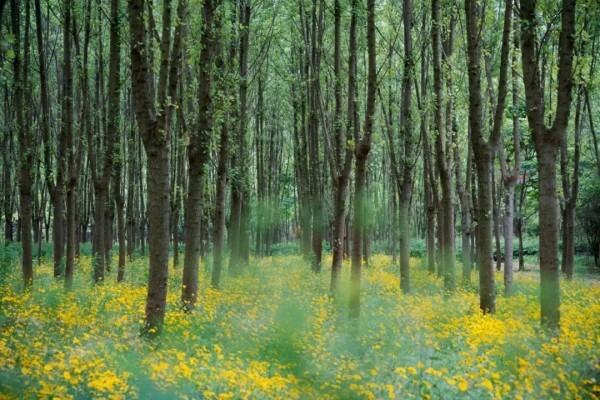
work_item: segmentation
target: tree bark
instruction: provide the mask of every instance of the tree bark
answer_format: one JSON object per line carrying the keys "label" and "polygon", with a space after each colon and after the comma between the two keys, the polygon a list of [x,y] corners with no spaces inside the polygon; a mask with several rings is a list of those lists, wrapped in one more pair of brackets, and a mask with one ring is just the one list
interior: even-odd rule
{"label": "tree bark", "polygon": [[362,262],[362,237],[365,224],[365,194],[366,166],[370,150],[374,125],[376,93],[377,89],[376,63],[375,12],[375,0],[367,0],[367,37],[368,63],[367,72],[367,101],[365,113],[365,125],[364,136],[359,139],[358,128],[354,133],[356,147],[355,152],[356,161],[355,184],[354,219],[352,233],[352,252],[350,298],[350,316],[357,319],[360,315],[360,293]]}
{"label": "tree bark", "polygon": [[77,184],[75,153],[73,138],[73,76],[71,62],[72,31],[71,12],[73,5],[71,0],[65,0],[64,33],[63,87],[62,120],[62,135],[64,135],[66,147],[67,178],[66,183],[66,250],[65,277],[65,289],[71,290],[74,271],[74,263],[76,239],[75,236],[75,222],[76,205],[75,200]]}
{"label": "tree bark", "polygon": [[24,66],[21,60],[21,39],[20,4],[19,0],[11,0],[11,19],[12,33],[15,37],[14,44],[13,70],[14,74],[14,104],[16,115],[16,127],[18,132],[19,152],[19,178],[20,210],[19,215],[22,234],[21,240],[22,248],[22,269],[24,288],[29,289],[33,282],[32,225],[32,170],[33,160],[32,137],[24,118],[25,110],[24,93],[27,89],[27,78],[29,58],[30,16],[30,6],[27,0],[26,5],[26,14],[24,40]]}
{"label": "tree bark", "polygon": [[438,215],[438,221],[440,232],[440,269],[444,278],[444,286],[446,291],[451,292],[455,291],[453,236],[453,212],[451,172],[451,166],[447,157],[446,132],[444,120],[443,105],[444,94],[443,86],[441,24],[440,9],[440,0],[432,0],[432,31],[434,90],[434,122],[437,133],[436,140],[437,166],[441,183],[442,192],[441,205]]}
{"label": "tree bark", "polygon": [[477,173],[477,205],[478,209],[477,224],[477,256],[480,278],[480,309],[485,313],[494,313],[496,296],[492,255],[492,239],[493,223],[492,219],[493,201],[493,188],[494,182],[492,178],[493,163],[498,143],[501,137],[501,131],[507,94],[507,75],[512,15],[512,2],[506,2],[503,27],[500,69],[498,91],[498,100],[494,111],[491,131],[488,142],[483,138],[482,119],[481,73],[481,47],[480,34],[482,27],[481,7],[476,0],[465,0],[465,8],[467,31],[467,44],[469,87],[469,122],[474,156]]}
{"label": "tree bark", "polygon": [[572,178],[569,175],[568,167],[567,140],[564,140],[560,150],[561,158],[560,164],[564,199],[564,204],[562,212],[563,220],[563,235],[561,267],[561,271],[568,279],[572,279],[574,270],[575,244],[574,230],[576,205],[578,195],[580,148],[581,118],[582,91],[580,87],[577,96],[574,135],[573,173]]}
{"label": "tree bark", "polygon": [[[220,283],[222,273],[223,255],[225,242],[226,226],[226,196],[229,155],[229,129],[230,125],[228,121],[224,119],[221,123],[220,139],[218,153],[218,157],[215,208],[213,228],[213,267],[211,277],[211,285],[218,290]],[[219,88],[224,99],[225,99],[233,93],[233,89],[229,82],[230,77],[226,75],[221,77]],[[219,45],[217,51],[216,65],[218,70],[224,70],[224,57]],[[233,100],[224,100],[229,105],[223,109],[224,113],[231,113],[235,104]],[[231,64],[234,60],[234,46],[230,46],[229,53],[230,54],[229,61]]]}
{"label": "tree bark", "polygon": [[206,163],[208,162],[213,122],[211,86],[213,62],[213,56],[219,37],[219,33],[215,28],[215,12],[220,2],[209,0],[204,3],[202,13],[204,22],[202,36],[202,49],[200,53],[200,69],[198,77],[199,84],[198,105],[198,115],[196,123],[197,132],[191,137],[188,149],[189,168],[188,173],[188,195],[185,206],[185,253],[182,286],[182,304],[186,310],[194,309],[197,298],[198,284],[198,274],[202,236],[203,190]]}
{"label": "tree bark", "polygon": [[242,270],[242,265],[247,263],[249,243],[249,188],[249,184],[247,152],[247,85],[249,41],[250,7],[250,0],[241,0],[239,4],[240,21],[242,28],[239,39],[239,104],[238,125],[236,131],[236,155],[232,160],[230,239],[230,252],[229,267],[232,274],[237,276]]}
{"label": "tree bark", "polygon": [[[147,165],[148,179],[147,183],[149,218],[149,235],[150,258],[149,279],[145,313],[145,321],[141,334],[152,339],[162,333],[166,303],[168,270],[170,194],[169,185],[169,158],[170,132],[168,128],[168,118],[170,109],[167,105],[167,90],[171,43],[171,1],[167,0],[163,3],[163,16],[160,49],[161,55],[158,84],[156,93],[151,85],[153,79],[146,46],[147,32],[143,16],[144,0],[131,0],[128,4],[130,31],[132,90],[137,121],[147,154]],[[161,109],[156,113],[155,100]]]}
{"label": "tree bark", "polygon": [[[499,141],[499,154],[503,187],[504,187],[504,290],[504,294],[508,297],[512,295],[513,289],[514,273],[513,268],[514,251],[513,247],[514,229],[514,202],[515,186],[520,173],[521,163],[520,147],[519,114],[519,78],[516,69],[518,62],[518,52],[519,42],[518,21],[515,17],[513,24],[513,36],[512,81],[513,129],[513,146],[514,166],[509,170],[508,163],[509,161],[505,155],[503,139]],[[520,243],[522,247],[522,238],[520,238]]]}
{"label": "tree bark", "polygon": [[341,8],[339,0],[336,0],[334,6],[334,27],[335,34],[334,43],[335,105],[335,162],[334,169],[336,173],[332,180],[334,185],[334,215],[332,245],[333,254],[330,292],[334,297],[338,295],[340,282],[342,264],[344,257],[344,238],[346,231],[346,205],[353,154],[347,138],[352,138],[355,130],[359,128],[354,125],[356,118],[356,101],[357,15],[357,0],[352,0],[352,6],[349,33],[348,82],[348,105],[346,134],[343,126],[341,112],[342,105],[341,92]]}
{"label": "tree bark", "polygon": [[537,64],[536,35],[537,25],[535,0],[521,0],[522,42],[521,46],[523,75],[525,89],[528,120],[535,147],[538,164],[539,191],[538,195],[540,224],[539,233],[541,323],[552,330],[558,328],[560,320],[560,290],[558,264],[558,216],[556,177],[556,164],[558,152],[565,138],[570,112],[572,83],[576,2],[569,0],[563,0],[561,10],[561,30],[559,38],[559,52],[556,107],[554,121],[549,129],[544,122],[543,93],[539,69]]}

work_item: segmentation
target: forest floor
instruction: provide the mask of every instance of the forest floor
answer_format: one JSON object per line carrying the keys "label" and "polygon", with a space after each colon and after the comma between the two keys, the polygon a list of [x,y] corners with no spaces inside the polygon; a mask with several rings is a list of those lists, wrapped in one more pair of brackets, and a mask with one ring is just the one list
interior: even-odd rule
{"label": "forest floor", "polygon": [[[129,262],[126,281],[117,285],[113,270],[103,285],[92,287],[90,259],[82,259],[77,270],[73,293],[64,293],[62,282],[54,281],[50,262],[35,268],[36,279],[31,293],[23,293],[17,264],[0,284],[0,398],[45,398],[234,399],[245,398],[358,399],[431,398],[435,399],[538,398],[600,398],[600,287],[578,275],[571,282],[562,281],[561,329],[557,336],[543,330],[539,326],[538,274],[517,272],[515,295],[509,298],[502,296],[502,276],[497,274],[497,314],[480,315],[475,273],[472,286],[463,287],[451,296],[444,295],[441,279],[427,273],[419,260],[411,260],[412,295],[400,294],[397,269],[388,256],[376,255],[363,273],[362,312],[359,326],[347,317],[347,286],[343,287],[338,303],[328,297],[329,273],[325,267],[321,275],[312,274],[307,263],[299,256],[271,257],[255,261],[241,278],[226,278],[220,293],[208,287],[206,270],[201,277],[198,307],[190,316],[179,309],[181,267],[171,269],[168,309],[162,338],[153,344],[139,338],[146,292],[147,260],[142,258]],[[349,281],[349,268],[344,266],[343,284]]]}

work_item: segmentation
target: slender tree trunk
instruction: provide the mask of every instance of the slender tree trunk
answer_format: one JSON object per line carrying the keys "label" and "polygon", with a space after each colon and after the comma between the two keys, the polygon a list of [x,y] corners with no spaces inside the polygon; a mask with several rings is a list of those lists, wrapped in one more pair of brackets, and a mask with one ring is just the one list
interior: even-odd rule
{"label": "slender tree trunk", "polygon": [[410,293],[410,273],[409,269],[410,261],[410,234],[409,211],[409,202],[404,199],[400,202],[399,209],[400,242],[400,284],[402,292],[406,294]]}
{"label": "slender tree trunk", "polygon": [[513,129],[514,167],[509,171],[507,158],[504,153],[504,143],[500,139],[499,148],[499,154],[504,192],[504,258],[505,262],[504,277],[504,293],[506,297],[512,296],[514,275],[513,267],[514,253],[513,245],[514,235],[514,200],[515,188],[521,167],[519,119],[519,78],[516,69],[518,62],[518,46],[519,40],[518,21],[515,17],[513,24],[513,41],[512,76]]}
{"label": "slender tree trunk", "polygon": [[[226,199],[227,181],[229,154],[229,125],[227,121],[221,122],[221,129],[218,158],[215,209],[213,229],[214,229],[213,237],[213,267],[211,279],[211,283],[214,288],[219,288],[221,279],[226,228]],[[218,69],[224,68],[223,58],[219,49],[219,54],[217,60]],[[225,95],[224,97],[230,92],[228,84],[223,84],[221,88]],[[229,77],[223,77],[224,82]]]}
{"label": "slender tree trunk", "polygon": [[125,270],[125,231],[123,211],[124,202],[121,190],[121,178],[122,162],[120,149],[121,145],[120,116],[120,41],[119,0],[111,0],[110,45],[108,95],[108,129],[111,141],[108,143],[109,147],[108,157],[111,159],[110,170],[105,172],[111,175],[112,185],[116,208],[117,230],[119,249],[117,280],[119,282],[123,281]]}
{"label": "slender tree trunk", "polygon": [[482,119],[481,73],[481,44],[480,33],[482,28],[481,7],[475,0],[465,0],[465,8],[467,31],[467,46],[469,82],[469,123],[474,157],[477,173],[477,256],[480,279],[480,309],[485,313],[494,313],[496,296],[492,255],[492,240],[493,222],[491,213],[494,207],[493,191],[494,187],[493,172],[496,149],[501,136],[501,130],[507,94],[507,75],[512,19],[512,3],[507,2],[505,8],[502,40],[501,57],[497,105],[493,113],[492,128],[488,142],[483,138]]}
{"label": "slender tree trunk", "polygon": [[231,209],[230,238],[230,254],[229,267],[234,276],[242,272],[242,264],[247,263],[249,243],[249,209],[249,196],[248,187],[249,183],[246,146],[247,136],[247,90],[248,56],[249,48],[250,0],[243,0],[238,3],[242,29],[240,34],[239,43],[239,74],[240,78],[239,89],[239,109],[236,142],[236,150],[237,154],[232,161]]}
{"label": "slender tree trunk", "polygon": [[[460,204],[461,222],[461,240],[462,262],[462,281],[463,285],[467,286],[471,284],[471,250],[470,246],[471,240],[471,233],[470,196],[470,187],[472,168],[472,146],[468,145],[468,152],[466,164],[467,169],[466,176],[463,176],[463,165],[461,161],[459,147],[457,141],[458,140],[456,132],[453,132],[455,169],[457,192]],[[468,140],[470,141],[470,130]]]}
{"label": "slender tree trunk", "polygon": [[572,279],[574,270],[575,244],[574,230],[576,205],[577,201],[579,176],[580,142],[582,93],[580,88],[577,96],[575,122],[574,133],[575,133],[574,144],[573,171],[572,178],[569,178],[567,148],[567,140],[564,141],[561,147],[561,174],[562,178],[564,202],[563,217],[563,244],[561,266],[562,273],[565,274],[568,279]]}
{"label": "slender tree trunk", "polygon": [[66,160],[67,164],[66,197],[66,245],[65,286],[67,290],[71,290],[74,270],[75,222],[76,203],[75,202],[76,189],[75,168],[75,158],[73,144],[73,79],[71,63],[71,32],[72,28],[71,15],[71,10],[73,6],[70,0],[65,0],[64,35],[63,85],[62,124],[62,128],[66,143],[67,153]]}
{"label": "slender tree trunk", "polygon": [[337,295],[339,291],[342,264],[344,257],[344,240],[347,228],[346,223],[347,217],[346,204],[352,161],[352,152],[346,138],[352,137],[355,128],[354,123],[356,116],[356,78],[357,18],[356,14],[357,4],[356,0],[352,1],[352,8],[349,37],[348,80],[348,111],[346,129],[346,136],[343,131],[341,112],[342,104],[341,89],[341,8],[339,0],[335,1],[334,7],[335,41],[334,54],[335,92],[335,112],[336,116],[335,137],[335,156],[336,164],[334,169],[337,175],[333,177],[334,189],[334,220],[332,244],[333,252],[332,269],[330,291],[333,296]]}
{"label": "slender tree trunk", "polygon": [[185,252],[182,285],[182,301],[185,307],[189,309],[193,309],[195,305],[198,288],[198,274],[200,258],[201,231],[202,197],[203,186],[202,188],[204,162],[197,158],[189,158],[187,198],[185,204],[185,220],[184,224],[185,234]]}
{"label": "slender tree trunk", "polygon": [[[411,291],[410,280],[410,205],[413,187],[413,167],[414,163],[412,151],[413,143],[412,115],[411,110],[413,91],[412,87],[414,66],[412,40],[412,29],[413,21],[411,0],[403,0],[403,12],[402,10],[404,33],[404,68],[402,84],[402,95],[400,137],[403,142],[403,157],[401,170],[398,171],[398,176],[401,180],[397,180],[399,203],[400,255],[400,285],[403,293],[407,294]],[[394,163],[399,170],[398,161]]]}
{"label": "slender tree trunk", "polygon": [[558,329],[560,320],[560,291],[558,261],[558,233],[559,219],[556,180],[556,164],[558,152],[566,135],[571,105],[572,77],[574,46],[576,3],[570,0],[563,0],[561,11],[561,31],[559,37],[559,50],[556,109],[553,125],[548,129],[544,122],[544,98],[537,60],[536,0],[521,0],[522,42],[521,46],[523,75],[529,124],[535,146],[538,168],[539,190],[538,194],[539,210],[539,239],[541,310],[541,321],[544,326],[553,329]]}
{"label": "slender tree trunk", "polygon": [[518,240],[518,265],[519,263],[518,271],[525,271],[524,258],[524,253],[523,236],[522,232],[523,228],[523,217],[522,215],[524,199],[525,199],[526,185],[526,174],[523,174],[523,177],[520,189],[519,199],[518,216],[516,222],[516,229]]}
{"label": "slender tree trunk", "polygon": [[513,280],[514,280],[513,275],[513,240],[514,198],[514,184],[505,186],[504,203],[504,280],[504,292],[506,296],[510,296],[512,294]]}
{"label": "slender tree trunk", "polygon": [[[167,106],[167,88],[169,81],[169,65],[171,61],[171,20],[172,6],[170,0],[166,0],[163,4],[162,33],[160,44],[161,57],[157,90],[150,86],[153,79],[146,46],[147,29],[143,18],[144,0],[130,0],[128,4],[130,31],[132,91],[137,121],[147,154],[147,180],[150,259],[148,288],[145,313],[145,321],[142,331],[142,335],[153,338],[161,334],[166,306],[168,272],[169,240],[170,186],[169,173],[170,133],[168,121],[171,107]],[[159,113],[156,112],[155,102],[160,108]]]}
{"label": "slender tree trunk", "polygon": [[13,69],[14,73],[14,105],[16,113],[16,122],[18,134],[19,150],[19,180],[20,210],[19,215],[22,234],[21,240],[22,248],[22,269],[24,286],[27,290],[33,283],[32,225],[32,167],[33,163],[32,140],[28,127],[25,123],[24,116],[25,111],[24,96],[27,86],[27,79],[29,59],[30,17],[30,3],[26,1],[26,11],[24,47],[24,66],[21,60],[21,48],[20,5],[18,0],[11,0],[11,18],[12,32],[15,38],[14,45]]}
{"label": "slender tree trunk", "polygon": [[[136,143],[133,123],[129,130],[130,134],[128,138],[127,152],[129,159],[127,170],[127,179],[128,185],[126,210],[127,210],[126,222],[127,226],[127,255],[128,259],[132,260],[136,241],[135,235],[136,227],[134,212],[136,187],[135,182],[136,182],[135,171],[136,170],[135,163],[136,158],[135,143]],[[129,103],[131,102],[131,98],[129,98]],[[140,190],[143,188],[139,188],[136,190]]]}
{"label": "slender tree trunk", "polygon": [[442,192],[441,205],[438,215],[438,221],[440,233],[440,269],[444,277],[444,286],[447,292],[453,292],[455,288],[453,242],[453,205],[452,186],[449,160],[446,156],[446,134],[443,111],[443,105],[444,93],[443,88],[441,24],[440,9],[440,0],[432,0],[432,30],[434,86],[434,121],[437,132],[436,141],[437,165],[439,172]]}
{"label": "slender tree trunk", "polygon": [[218,1],[209,0],[204,3],[203,10],[204,29],[202,35],[202,49],[200,55],[200,62],[201,66],[198,78],[200,85],[198,99],[197,131],[191,139],[188,149],[189,168],[188,173],[188,190],[185,208],[185,253],[182,286],[182,302],[185,309],[190,310],[194,308],[197,299],[199,262],[201,253],[203,204],[204,200],[203,190],[205,171],[205,166],[209,158],[209,152],[213,122],[212,115],[212,106],[211,85],[213,62],[213,55],[219,37],[214,25],[215,11],[219,5]]}
{"label": "slender tree trunk", "polygon": [[355,153],[356,161],[355,184],[354,217],[352,232],[352,253],[350,299],[350,316],[357,319],[360,315],[360,293],[362,262],[362,237],[365,224],[365,197],[366,167],[369,152],[370,152],[372,136],[374,125],[376,93],[377,89],[376,72],[375,4],[375,0],[367,0],[367,43],[368,55],[367,88],[367,100],[365,118],[365,128],[364,135],[359,141],[358,128],[354,134],[356,146]]}
{"label": "slender tree trunk", "polygon": [[496,183],[496,177],[494,163],[494,158],[493,156],[492,161],[491,177],[492,201],[492,207],[494,242],[495,240],[495,252],[496,270],[499,271],[501,270],[502,262],[504,257],[502,251],[500,240],[500,212],[499,199],[500,195],[498,192],[498,187]]}

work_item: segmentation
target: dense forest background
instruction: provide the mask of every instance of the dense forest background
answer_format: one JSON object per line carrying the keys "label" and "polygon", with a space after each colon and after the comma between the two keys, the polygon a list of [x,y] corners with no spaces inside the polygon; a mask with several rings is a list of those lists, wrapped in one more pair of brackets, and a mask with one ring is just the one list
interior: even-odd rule
{"label": "dense forest background", "polygon": [[144,333],[151,337],[161,333],[164,318],[169,265],[183,270],[181,297],[182,306],[191,311],[197,303],[200,259],[210,273],[212,286],[218,289],[225,276],[243,274],[253,258],[296,252],[305,255],[316,274],[330,274],[330,295],[338,295],[344,259],[351,258],[350,314],[359,317],[361,272],[373,253],[388,253],[399,267],[401,291],[411,293],[409,256],[422,257],[430,273],[439,275],[448,294],[460,284],[470,285],[473,271],[478,271],[481,310],[494,314],[496,305],[495,267],[504,271],[502,290],[511,295],[515,269],[525,270],[527,256],[539,256],[542,319],[550,327],[559,325],[559,276],[573,277],[575,263],[600,265],[600,155],[598,146],[600,5],[595,1],[430,1],[319,0],[281,1],[220,0],[190,1],[1,0],[0,99],[2,218],[7,256],[11,242],[19,242],[23,284],[28,288],[36,280],[36,266],[45,254],[53,253],[54,274],[70,291],[82,251],[93,257],[93,283],[126,278],[130,258],[148,255],[149,269]]}
{"label": "dense forest background", "polygon": [[0,398],[123,399],[403,399],[600,398],[600,146],[600,2],[594,0],[7,0],[0,1],[0,236]]}

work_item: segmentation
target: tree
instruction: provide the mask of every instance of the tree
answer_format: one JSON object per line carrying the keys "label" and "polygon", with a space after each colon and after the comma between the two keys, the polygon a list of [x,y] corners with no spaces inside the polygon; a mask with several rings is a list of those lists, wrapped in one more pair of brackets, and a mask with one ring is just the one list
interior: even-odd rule
{"label": "tree", "polygon": [[562,206],[562,250],[561,271],[568,279],[572,279],[574,270],[575,243],[574,230],[576,205],[578,196],[579,182],[580,146],[581,127],[582,89],[578,87],[576,103],[574,134],[574,153],[572,166],[573,170],[571,177],[568,168],[567,143],[567,136],[563,142],[560,149],[560,167],[564,202]]}
{"label": "tree", "polygon": [[241,272],[241,264],[246,264],[248,260],[249,242],[249,186],[247,144],[247,118],[248,106],[247,101],[248,79],[248,62],[251,8],[250,0],[240,0],[239,5],[239,15],[240,23],[238,60],[239,86],[238,99],[239,103],[235,142],[235,155],[232,159],[231,172],[231,190],[230,241],[230,257],[229,264],[230,270],[235,276]]}
{"label": "tree", "polygon": [[12,33],[15,37],[14,46],[13,68],[14,78],[14,104],[16,115],[15,121],[18,133],[19,151],[19,179],[21,235],[22,247],[22,267],[24,287],[29,288],[33,282],[32,227],[32,172],[33,158],[32,149],[33,137],[25,122],[25,115],[24,92],[27,88],[27,80],[29,59],[30,25],[30,2],[26,0],[26,12],[24,46],[24,65],[22,64],[21,53],[20,0],[11,0],[11,19]]}
{"label": "tree", "polygon": [[144,325],[142,329],[142,335],[152,338],[161,335],[166,305],[168,270],[169,222],[169,156],[170,132],[168,128],[170,108],[167,97],[167,89],[169,82],[169,66],[172,59],[171,54],[171,1],[167,0],[163,3],[162,24],[162,34],[160,38],[160,62],[158,82],[156,89],[151,85],[154,79],[150,61],[150,54],[152,50],[148,45],[149,39],[147,21],[144,17],[144,7],[146,3],[142,0],[133,0],[128,2],[130,34],[132,90],[136,118],[147,156],[148,181],[147,186],[149,217],[148,233],[150,250],[149,260],[150,266]]}
{"label": "tree", "polygon": [[558,328],[560,319],[560,290],[558,260],[558,214],[556,178],[556,166],[558,153],[565,138],[569,120],[571,101],[575,22],[576,2],[571,0],[563,0],[561,4],[561,28],[558,47],[559,54],[558,61],[556,108],[551,126],[547,127],[544,120],[545,115],[544,100],[539,62],[543,43],[539,43],[537,32],[539,24],[536,16],[538,3],[534,0],[521,0],[521,11],[522,32],[521,41],[522,64],[527,116],[538,162],[539,190],[538,198],[540,223],[539,236],[541,323],[549,328]]}
{"label": "tree", "polygon": [[512,293],[513,279],[513,262],[514,214],[515,206],[514,201],[515,189],[519,176],[521,168],[521,156],[520,145],[521,137],[520,133],[519,90],[518,73],[516,69],[518,62],[518,48],[519,48],[517,24],[515,20],[513,31],[512,84],[512,101],[513,135],[512,139],[514,164],[509,167],[509,160],[506,153],[504,141],[500,138],[498,147],[501,171],[502,181],[504,188],[504,294],[509,297]]}
{"label": "tree", "polygon": [[339,289],[344,246],[343,241],[346,230],[345,224],[346,220],[346,202],[353,157],[353,151],[349,138],[354,138],[354,131],[358,129],[357,124],[356,86],[357,52],[357,1],[353,0],[351,4],[351,18],[349,32],[348,79],[348,103],[347,122],[345,128],[342,122],[341,53],[341,8],[339,0],[336,0],[334,6],[334,76],[335,82],[334,95],[335,99],[334,114],[334,127],[335,135],[333,144],[334,160],[332,163],[334,192],[334,215],[332,245],[333,252],[330,291],[335,296]]}
{"label": "tree", "polygon": [[190,137],[190,143],[188,147],[188,190],[185,207],[185,233],[186,247],[182,285],[182,302],[185,308],[190,309],[194,308],[197,296],[199,259],[200,259],[201,226],[203,181],[205,173],[205,165],[208,160],[213,125],[212,110],[212,80],[213,58],[215,50],[218,46],[219,33],[215,28],[215,19],[219,2],[209,0],[204,3],[203,16],[202,49],[200,53],[200,67],[198,77],[199,84],[198,105],[198,112],[196,124],[197,131]]}
{"label": "tree", "polygon": [[467,33],[467,46],[469,81],[469,124],[477,175],[478,210],[477,229],[477,253],[480,278],[480,308],[485,313],[495,313],[495,289],[492,256],[492,220],[491,216],[492,204],[492,174],[493,162],[500,137],[507,94],[507,75],[512,17],[512,2],[506,1],[503,26],[498,98],[494,113],[492,129],[488,141],[484,140],[482,125],[481,76],[481,43],[480,34],[482,27],[481,7],[476,0],[465,0],[465,6]]}
{"label": "tree", "polygon": [[[448,149],[443,107],[444,92],[443,88],[442,49],[440,5],[440,0],[432,0],[432,40],[433,62],[433,93],[435,137],[436,153],[436,162],[441,184],[442,191],[441,206],[438,210],[438,219],[440,246],[440,269],[443,273],[445,290],[453,292],[455,288],[454,267],[453,234],[454,229],[453,214],[451,173],[452,167]],[[450,27],[450,32],[453,32],[453,20]]]}
{"label": "tree", "polygon": [[360,290],[362,263],[362,250],[363,229],[365,225],[365,200],[366,166],[371,146],[374,125],[377,84],[376,58],[375,17],[375,0],[367,0],[367,45],[368,53],[367,88],[367,101],[365,113],[365,123],[364,136],[360,137],[357,128],[354,132],[355,152],[356,167],[355,171],[355,187],[354,218],[352,232],[352,253],[350,299],[350,316],[356,318],[360,317]]}
{"label": "tree", "polygon": [[64,182],[65,186],[60,189],[66,191],[66,251],[65,274],[65,289],[71,290],[74,271],[75,248],[76,244],[75,237],[75,229],[77,177],[77,159],[80,153],[74,149],[73,116],[73,74],[71,53],[72,41],[72,34],[74,22],[71,15],[73,4],[72,0],[65,0],[64,5],[64,14],[63,38],[64,42],[63,77],[61,136],[64,138],[66,155],[61,159],[66,162],[66,176]]}

